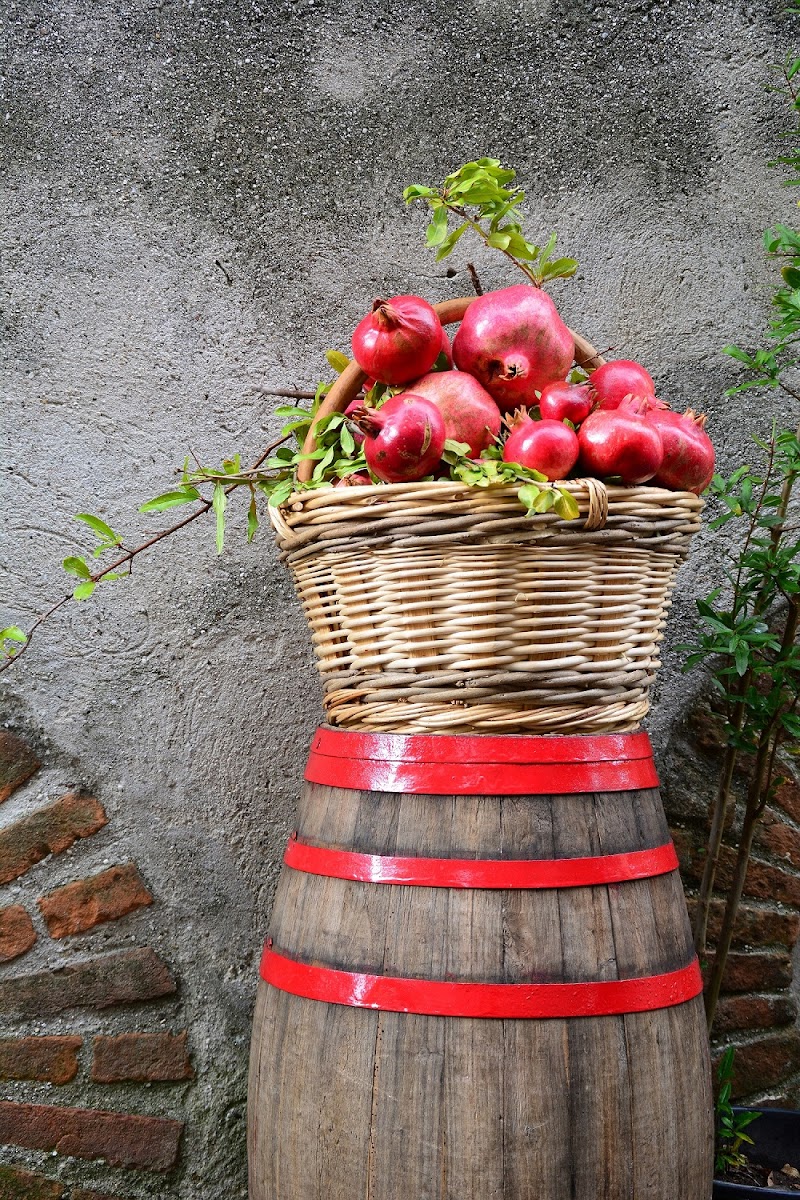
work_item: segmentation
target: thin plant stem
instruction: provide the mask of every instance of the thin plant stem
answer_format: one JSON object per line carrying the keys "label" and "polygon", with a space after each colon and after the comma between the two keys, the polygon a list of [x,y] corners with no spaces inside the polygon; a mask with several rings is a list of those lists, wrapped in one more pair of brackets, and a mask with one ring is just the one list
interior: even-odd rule
{"label": "thin plant stem", "polygon": [[[134,559],[168,537],[176,533],[210,511],[212,507],[212,501],[203,499],[193,511],[179,521],[155,534],[134,548],[126,550],[117,560],[90,576],[91,582],[98,583],[106,576],[126,566],[129,572]],[[71,592],[62,597],[43,613],[38,616],[26,633],[26,640],[15,653],[0,664],[0,673],[6,671],[19,660],[29,647],[36,631],[51,617],[74,598]],[[265,449],[250,469],[250,473],[257,471],[273,450],[288,440],[288,435],[276,440]],[[233,483],[225,489],[226,495],[235,490],[241,484]]]}

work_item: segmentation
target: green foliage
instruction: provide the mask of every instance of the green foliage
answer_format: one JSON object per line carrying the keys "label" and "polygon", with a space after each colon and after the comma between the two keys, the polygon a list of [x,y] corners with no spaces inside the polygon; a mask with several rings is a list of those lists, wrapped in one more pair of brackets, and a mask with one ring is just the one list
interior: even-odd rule
{"label": "green foliage", "polygon": [[519,485],[518,498],[529,516],[552,511],[561,519],[570,520],[579,517],[579,508],[572,494],[567,489],[551,486],[543,474],[515,463],[504,462],[502,455],[502,449],[498,446],[489,447],[478,461],[467,456],[468,445],[449,440],[445,444],[444,462],[449,465],[451,478],[475,487],[508,486]]}
{"label": "green foliage", "polygon": [[78,513],[75,519],[83,522],[89,526],[99,538],[99,542],[92,552],[94,558],[99,558],[104,551],[122,546],[122,539],[110,526],[99,517],[86,513]]}
{"label": "green foliage", "polygon": [[[24,631],[18,626],[13,625],[0,630],[0,654],[7,659],[13,659],[18,652],[20,646],[24,646],[27,642],[28,638]],[[9,641],[12,645],[6,645]]]}
{"label": "green foliage", "polygon": [[680,648],[687,653],[685,670],[703,662],[714,662],[714,684],[722,698],[729,746],[753,754],[766,737],[771,763],[780,748],[795,752],[800,748],[800,718],[796,715],[800,694],[800,653],[796,641],[800,595],[800,543],[785,516],[791,492],[800,473],[800,444],[796,433],[783,430],[766,443],[758,443],[767,461],[762,468],[740,467],[728,478],[716,474],[709,489],[719,512],[710,525],[714,530],[736,522],[738,535],[726,556],[724,575],[726,583],[696,602],[700,621],[697,642]]}
{"label": "green foliage", "polygon": [[[527,241],[523,233],[520,206],[524,200],[524,192],[509,186],[515,178],[515,172],[502,167],[498,159],[483,158],[463,165],[448,176],[439,188],[411,184],[403,193],[406,203],[421,199],[431,209],[431,219],[426,232],[426,245],[436,250],[436,260],[440,261],[449,255],[465,232],[470,229],[480,237],[486,245],[499,250],[515,263],[531,282],[538,286],[551,279],[573,276],[579,264],[573,259],[553,256],[557,239],[554,232],[543,247]],[[455,227],[450,226],[450,217],[455,217]]]}
{"label": "green foliage", "polygon": [[747,1111],[735,1112],[731,1104],[731,1096],[735,1047],[728,1047],[720,1060],[717,1076],[719,1088],[715,1106],[715,1174],[722,1175],[728,1167],[739,1167],[745,1165],[747,1161],[746,1155],[740,1150],[743,1144],[753,1144],[753,1140],[745,1131],[750,1124],[760,1116],[759,1112]]}

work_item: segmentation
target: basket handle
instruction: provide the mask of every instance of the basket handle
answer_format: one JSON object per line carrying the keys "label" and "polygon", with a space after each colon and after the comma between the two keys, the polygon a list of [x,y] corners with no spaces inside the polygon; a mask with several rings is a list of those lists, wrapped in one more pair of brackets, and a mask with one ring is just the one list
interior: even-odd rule
{"label": "basket handle", "polygon": [[[307,433],[302,450],[304,454],[314,453],[315,445],[315,433],[317,425],[324,418],[336,412],[343,412],[358,393],[367,376],[355,360],[350,361],[322,402]],[[433,306],[442,324],[446,325],[461,321],[468,308],[477,297],[473,296],[442,301]],[[575,362],[590,371],[602,365],[605,361],[586,339],[570,330],[575,342]],[[299,464],[297,476],[299,482],[308,482],[313,474],[314,460],[306,459]]]}

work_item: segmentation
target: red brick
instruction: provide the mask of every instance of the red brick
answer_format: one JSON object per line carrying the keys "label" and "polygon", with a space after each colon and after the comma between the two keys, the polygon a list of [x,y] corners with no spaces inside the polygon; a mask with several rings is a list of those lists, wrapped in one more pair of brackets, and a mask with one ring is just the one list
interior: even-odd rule
{"label": "red brick", "polygon": [[26,910],[20,905],[13,905],[0,910],[0,962],[7,962],[26,952],[35,943],[37,936],[30,917]]}
{"label": "red brick", "polygon": [[182,1123],[169,1119],[106,1111],[0,1101],[0,1143],[41,1150],[87,1159],[102,1159],[112,1166],[164,1171],[172,1168],[177,1162]]}
{"label": "red brick", "polygon": [[39,900],[38,905],[46,922],[50,935],[57,939],[88,930],[99,924],[118,919],[142,907],[152,904],[153,900],[134,864],[115,866],[94,876],[62,886]]}
{"label": "red brick", "polygon": [[746,876],[745,885],[745,893],[752,898],[771,900],[800,907],[800,876],[788,872],[779,867],[764,863],[758,860],[752,860]]}
{"label": "red brick", "polygon": [[[755,859],[751,859],[745,882],[745,895],[751,898],[768,900],[800,907],[800,876],[787,869]],[[683,878],[693,884],[699,883],[703,870],[705,857],[704,838],[701,831],[676,830],[673,834]],[[729,846],[722,846],[715,884],[716,893],[723,893],[732,883],[736,852]]]}
{"label": "red brick", "polygon": [[786,779],[777,787],[772,800],[773,804],[777,804],[784,812],[800,824],[800,786],[794,779]]}
{"label": "red brick", "polygon": [[740,1098],[767,1089],[796,1073],[800,1059],[800,1032],[793,1030],[781,1034],[769,1036],[736,1048],[733,1067],[733,1097]]}
{"label": "red brick", "polygon": [[150,1000],[176,992],[176,985],[163,961],[150,948],[138,948],[79,962],[63,968],[0,980],[0,1012],[25,1017],[50,1016],[68,1009],[78,1007],[104,1008],[118,1004]]}
{"label": "red brick", "polygon": [[0,804],[8,799],[11,794],[34,774],[40,765],[33,752],[27,744],[14,735],[7,732],[0,732]]}
{"label": "red brick", "polygon": [[0,1200],[60,1200],[64,1195],[65,1185],[60,1182],[17,1168],[0,1165]]}
{"label": "red brick", "polygon": [[759,992],[784,989],[791,985],[792,977],[792,966],[789,952],[749,953],[732,951],[728,956],[721,989],[727,993],[750,992]]}
{"label": "red brick", "polygon": [[33,1036],[29,1037],[0,1039],[0,1079],[33,1080],[58,1084],[64,1084],[74,1079],[78,1071],[77,1050],[82,1046],[82,1038],[78,1036]]}
{"label": "red brick", "polygon": [[187,1050],[187,1033],[174,1034],[157,1032],[153,1033],[132,1033],[115,1036],[95,1036],[93,1043],[94,1056],[91,1077],[96,1082],[143,1081],[176,1081],[190,1079],[194,1074]]}
{"label": "red brick", "polygon": [[795,867],[800,869],[800,833],[784,823],[775,811],[768,808],[764,813],[756,832],[755,839],[756,843],[777,857],[785,860]]}
{"label": "red brick", "polygon": [[714,1033],[718,1035],[736,1030],[767,1028],[778,1028],[793,1023],[797,1015],[797,1004],[790,995],[751,995],[743,994],[722,996],[718,1004],[714,1022]]}
{"label": "red brick", "polygon": [[19,876],[50,854],[60,853],[69,848],[79,838],[91,836],[108,822],[102,807],[95,798],[77,793],[69,793],[54,803],[23,818],[0,832],[0,883],[5,883]]}
{"label": "red brick", "polygon": [[[782,912],[772,908],[756,908],[743,903],[739,909],[735,923],[733,944],[740,946],[756,946],[779,945],[792,948],[800,935],[800,913],[792,911]],[[712,944],[719,935],[724,911],[724,901],[717,899],[712,902],[709,915],[708,932],[709,939]],[[690,898],[688,905],[690,919],[693,925],[697,902]]]}

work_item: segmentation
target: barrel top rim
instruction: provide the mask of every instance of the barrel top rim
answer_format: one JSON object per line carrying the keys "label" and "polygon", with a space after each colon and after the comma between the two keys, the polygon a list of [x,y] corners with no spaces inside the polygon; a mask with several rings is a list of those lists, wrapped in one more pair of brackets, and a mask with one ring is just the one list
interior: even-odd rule
{"label": "barrel top rim", "polygon": [[643,730],[626,733],[557,735],[403,734],[343,729],[321,724],[311,741],[311,754],[338,759],[417,763],[554,764],[620,762],[652,758],[652,748],[648,734]]}

